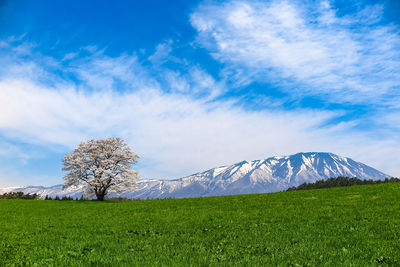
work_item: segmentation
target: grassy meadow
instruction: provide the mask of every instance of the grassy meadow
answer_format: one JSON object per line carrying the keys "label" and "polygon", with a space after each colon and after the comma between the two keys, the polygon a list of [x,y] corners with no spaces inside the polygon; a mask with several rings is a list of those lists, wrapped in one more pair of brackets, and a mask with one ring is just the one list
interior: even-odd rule
{"label": "grassy meadow", "polygon": [[249,195],[184,199],[175,199],[117,202],[21,200],[0,200],[0,266],[117,266],[190,265],[197,266],[220,265],[243,265],[260,266],[264,265],[305,266],[343,266],[400,265],[400,183],[385,184]]}

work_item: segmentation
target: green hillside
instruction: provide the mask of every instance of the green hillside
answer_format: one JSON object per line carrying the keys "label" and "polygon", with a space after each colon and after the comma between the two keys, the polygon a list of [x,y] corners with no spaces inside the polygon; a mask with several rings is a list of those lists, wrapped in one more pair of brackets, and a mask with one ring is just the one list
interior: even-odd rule
{"label": "green hillside", "polygon": [[98,266],[205,265],[276,265],[313,266],[326,264],[331,266],[346,265],[400,265],[400,183],[383,184],[265,194],[187,199],[175,199],[122,202],[9,200],[0,200],[0,265],[75,266],[94,265]]}

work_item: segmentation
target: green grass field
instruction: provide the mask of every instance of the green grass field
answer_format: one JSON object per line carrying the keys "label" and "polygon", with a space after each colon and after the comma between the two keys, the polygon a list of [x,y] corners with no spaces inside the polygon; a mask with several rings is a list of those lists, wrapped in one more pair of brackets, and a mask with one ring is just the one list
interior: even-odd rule
{"label": "green grass field", "polygon": [[346,265],[366,266],[386,264],[400,266],[400,183],[385,184],[265,194],[189,199],[176,199],[123,202],[0,200],[0,266],[35,266],[113,266],[194,265],[198,266],[215,265],[275,265],[312,266],[327,265],[331,266]]}

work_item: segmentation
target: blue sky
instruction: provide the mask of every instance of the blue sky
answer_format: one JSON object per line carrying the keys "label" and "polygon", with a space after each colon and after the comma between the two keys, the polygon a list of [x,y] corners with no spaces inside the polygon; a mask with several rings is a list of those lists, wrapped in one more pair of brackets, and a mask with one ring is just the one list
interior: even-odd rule
{"label": "blue sky", "polygon": [[122,137],[141,158],[135,167],[143,178],[177,178],[210,168],[242,161],[310,151],[328,151],[360,161],[393,176],[400,176],[400,106],[400,5],[397,1],[181,1],[36,1],[0,1],[0,186],[35,185],[50,185],[62,183],[62,157],[82,141],[113,136]]}

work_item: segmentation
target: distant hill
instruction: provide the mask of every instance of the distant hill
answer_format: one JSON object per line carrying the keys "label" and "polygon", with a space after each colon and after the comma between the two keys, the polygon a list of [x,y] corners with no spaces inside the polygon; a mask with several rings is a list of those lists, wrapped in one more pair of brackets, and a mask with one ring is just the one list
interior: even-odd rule
{"label": "distant hill", "polygon": [[[289,156],[267,158],[263,160],[243,161],[233,165],[215,168],[175,180],[143,180],[139,182],[139,189],[130,193],[124,194],[123,197],[138,198],[177,198],[211,196],[243,194],[275,192],[286,190],[304,183],[312,183],[318,180],[341,176],[354,177],[364,180],[382,180],[390,176],[364,164],[351,159],[330,153],[314,152],[300,153]],[[36,193],[43,196],[48,195],[53,197],[66,195],[79,198],[82,194],[80,188],[71,188],[65,191],[61,191],[61,184],[50,187],[32,186],[16,188],[0,189],[0,194],[9,191],[20,191],[31,194]]]}

